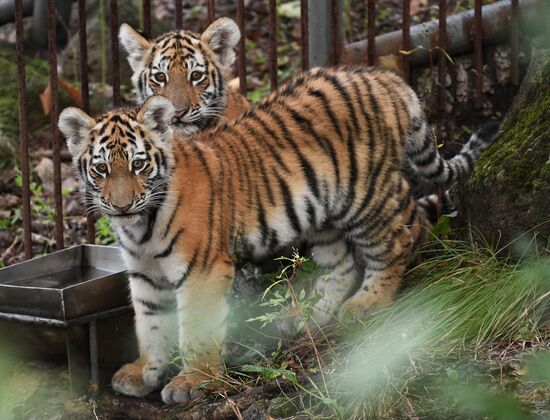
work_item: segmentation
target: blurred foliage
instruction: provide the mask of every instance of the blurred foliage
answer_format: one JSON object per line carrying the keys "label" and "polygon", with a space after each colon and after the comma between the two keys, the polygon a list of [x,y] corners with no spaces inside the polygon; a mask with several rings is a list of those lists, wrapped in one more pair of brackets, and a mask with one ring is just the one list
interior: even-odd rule
{"label": "blurred foliage", "polygon": [[[14,154],[18,156],[17,152],[19,136],[18,120],[19,116],[18,108],[19,104],[18,96],[17,69],[15,55],[15,51],[7,48],[0,48],[0,84],[0,154]],[[49,116],[43,114],[39,96],[46,87],[49,80],[49,69],[47,61],[40,59],[31,59],[26,61],[26,97],[28,130],[30,135],[41,130],[48,125],[50,120]]]}

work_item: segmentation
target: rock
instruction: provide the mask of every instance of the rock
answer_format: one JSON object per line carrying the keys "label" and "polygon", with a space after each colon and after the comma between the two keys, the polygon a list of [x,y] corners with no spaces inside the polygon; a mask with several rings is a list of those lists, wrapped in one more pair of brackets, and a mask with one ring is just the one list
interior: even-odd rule
{"label": "rock", "polygon": [[19,196],[11,194],[3,194],[1,195],[0,196],[0,209],[3,209],[8,210],[21,205],[23,199]]}
{"label": "rock", "polygon": [[490,242],[502,246],[520,238],[515,244],[515,250],[524,254],[526,245],[536,237],[539,246],[547,247],[550,235],[550,50],[535,50],[526,75],[515,102],[502,124],[501,132],[493,145],[480,158],[470,179],[457,189],[459,208],[463,209],[466,219]]}

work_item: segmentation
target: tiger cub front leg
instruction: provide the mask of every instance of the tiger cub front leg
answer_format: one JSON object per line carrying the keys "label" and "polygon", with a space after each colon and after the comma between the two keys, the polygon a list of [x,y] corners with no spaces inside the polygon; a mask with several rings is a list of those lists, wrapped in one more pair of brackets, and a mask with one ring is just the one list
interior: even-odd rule
{"label": "tiger cub front leg", "polygon": [[177,341],[176,302],[173,290],[160,287],[162,281],[148,274],[130,272],[129,276],[132,301],[135,313],[135,329],[138,340],[140,357],[137,361],[125,365],[114,374],[112,381],[112,386],[115,391],[127,395],[141,397],[159,388],[165,383],[169,368],[171,351],[177,348]]}
{"label": "tiger cub front leg", "polygon": [[162,398],[165,403],[181,403],[200,396],[202,387],[222,368],[221,348],[226,334],[226,321],[229,311],[228,299],[230,294],[234,276],[234,268],[229,258],[220,258],[207,272],[193,271],[177,292],[179,328],[179,342],[183,365],[181,372],[165,386],[161,393]]}

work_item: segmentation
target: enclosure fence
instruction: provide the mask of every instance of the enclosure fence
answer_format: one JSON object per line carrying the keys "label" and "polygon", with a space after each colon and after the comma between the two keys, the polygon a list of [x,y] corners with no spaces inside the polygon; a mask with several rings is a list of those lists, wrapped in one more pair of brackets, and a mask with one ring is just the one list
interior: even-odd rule
{"label": "enclosure fence", "polygon": [[[376,0],[367,0],[367,33],[366,48],[355,49],[348,45],[343,45],[341,33],[342,0],[300,0],[301,56],[301,68],[305,70],[320,63],[311,63],[310,43],[322,31],[330,31],[330,51],[324,64],[338,64],[343,62],[360,61],[375,66],[377,54],[376,19]],[[29,163],[29,142],[26,111],[24,45],[23,40],[23,0],[15,0],[16,49],[18,77],[20,146],[22,185],[22,215],[24,252],[27,259],[32,257],[31,228],[31,203]],[[57,124],[59,112],[57,67],[56,24],[56,0],[48,0],[48,48],[51,94],[50,100],[55,214],[54,241],[58,250],[64,248],[64,236],[61,165],[61,139]],[[447,71],[447,52],[450,40],[448,30],[448,0],[439,0],[439,16],[437,28],[432,35],[432,50],[438,61],[438,79],[439,83],[438,104],[440,112],[444,113],[446,97],[444,88]],[[473,39],[475,78],[475,95],[480,96],[482,89],[484,36],[489,35],[495,25],[490,20],[484,21],[484,14],[489,6],[482,6],[482,0],[475,0],[473,19],[466,30]],[[512,72],[512,82],[518,84],[519,75],[520,0],[507,0],[498,2],[498,7],[492,5],[497,18],[511,26]],[[82,108],[86,113],[90,112],[86,18],[86,0],[77,0],[78,13],[81,98]],[[398,37],[397,51],[400,56],[400,66],[405,79],[409,82],[411,61],[414,57],[414,44],[411,34],[411,0],[402,0],[402,23],[400,34],[394,34],[393,38]],[[119,25],[117,0],[109,0],[110,16],[110,39],[112,55],[112,68],[113,107],[121,106],[121,100],[118,34]],[[272,91],[278,88],[277,23],[277,0],[269,0],[268,26],[269,36],[268,58],[270,87]],[[240,82],[240,92],[245,96],[247,91],[247,69],[245,45],[245,9],[244,0],[236,0],[236,20],[242,34],[238,47],[237,69]],[[151,35],[151,0],[142,0],[142,14],[141,30],[146,37]],[[323,7],[329,7],[329,18],[324,25],[311,25],[312,17]],[[174,0],[175,11],[174,28],[183,30],[182,0]],[[207,0],[207,18],[210,23],[217,18],[215,0]],[[87,232],[87,242],[95,243],[94,220],[88,215]],[[522,0],[522,4],[532,4],[536,0]]]}

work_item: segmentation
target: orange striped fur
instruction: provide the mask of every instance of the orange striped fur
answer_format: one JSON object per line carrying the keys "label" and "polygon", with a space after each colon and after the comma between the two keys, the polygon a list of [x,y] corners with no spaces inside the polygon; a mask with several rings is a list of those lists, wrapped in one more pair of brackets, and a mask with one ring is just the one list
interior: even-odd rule
{"label": "orange striped fur", "polygon": [[132,81],[138,105],[153,95],[161,95],[167,97],[175,108],[173,123],[175,129],[186,136],[217,125],[225,121],[233,119],[245,112],[249,107],[247,100],[237,92],[228,86],[230,76],[235,58],[234,52],[241,35],[236,23],[228,18],[220,18],[214,22],[201,34],[183,30],[168,32],[149,41],[127,24],[122,24],[119,33],[121,43],[128,53],[128,61],[133,71]]}
{"label": "orange striped fur", "polygon": [[[411,196],[403,171],[411,157],[429,156],[435,146],[427,134],[418,99],[403,81],[391,73],[359,67],[315,69],[296,78],[237,119],[184,141],[169,125],[175,109],[169,100],[159,96],[150,97],[139,110],[117,110],[95,119],[72,107],[60,114],[60,128],[66,137],[89,202],[108,215],[118,236],[128,268],[141,354],[140,361],[125,367],[113,378],[113,389],[132,395],[141,395],[149,389],[163,387],[167,372],[169,348],[178,340],[185,364],[181,372],[162,389],[164,402],[184,402],[198,394],[197,384],[205,379],[204,370],[221,366],[220,349],[226,333],[225,321],[229,310],[227,300],[235,272],[234,261],[237,254],[256,261],[270,256],[280,248],[306,239],[315,262],[330,273],[319,278],[314,287],[320,297],[312,317],[322,325],[340,308],[360,315],[389,305],[399,287],[407,266],[413,261],[419,244],[425,240],[430,224],[425,210],[432,200],[426,200],[419,206]],[[460,160],[424,165],[436,171],[438,179],[456,180]]]}

